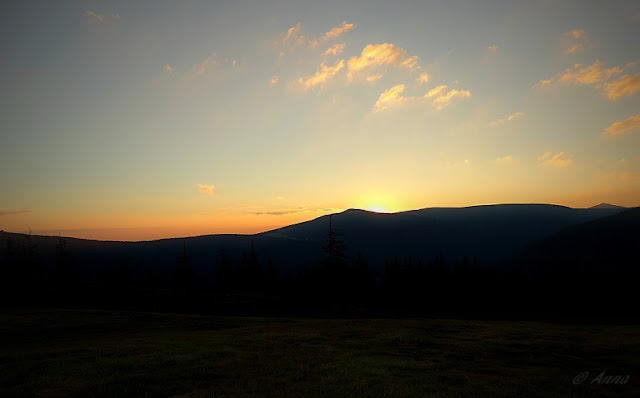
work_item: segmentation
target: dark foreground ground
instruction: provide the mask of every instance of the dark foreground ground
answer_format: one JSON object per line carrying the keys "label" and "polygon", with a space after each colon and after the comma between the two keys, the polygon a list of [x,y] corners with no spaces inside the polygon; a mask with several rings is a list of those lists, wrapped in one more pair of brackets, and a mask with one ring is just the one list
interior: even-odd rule
{"label": "dark foreground ground", "polygon": [[640,326],[424,319],[311,319],[251,318],[87,310],[25,310],[0,313],[0,396],[81,397],[175,396],[194,397],[269,396],[362,396],[509,397],[528,396],[623,397],[640,396]]}

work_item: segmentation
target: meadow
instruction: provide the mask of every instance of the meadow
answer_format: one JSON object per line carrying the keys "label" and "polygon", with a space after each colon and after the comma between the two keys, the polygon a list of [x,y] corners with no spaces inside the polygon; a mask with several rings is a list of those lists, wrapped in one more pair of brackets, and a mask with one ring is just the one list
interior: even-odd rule
{"label": "meadow", "polygon": [[[0,397],[126,397],[345,396],[411,397],[416,396],[453,397],[525,397],[534,396],[617,397],[640,396],[637,378],[640,367],[640,325],[571,324],[515,321],[486,321],[443,319],[336,319],[233,317],[96,310],[33,309],[4,311],[0,316]],[[603,372],[608,376],[630,376],[627,380],[597,377]]]}

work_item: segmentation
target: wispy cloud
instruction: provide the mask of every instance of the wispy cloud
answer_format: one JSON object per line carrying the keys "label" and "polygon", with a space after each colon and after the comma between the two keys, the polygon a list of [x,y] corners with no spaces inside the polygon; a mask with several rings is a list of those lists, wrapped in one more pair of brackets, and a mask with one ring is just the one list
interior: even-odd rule
{"label": "wispy cloud", "polygon": [[175,68],[174,68],[168,64],[166,64],[163,66],[163,70],[168,73],[173,73],[175,72]]}
{"label": "wispy cloud", "polygon": [[495,45],[491,45],[486,48],[489,50],[489,51],[494,53],[498,51],[499,47],[500,46],[493,44]]}
{"label": "wispy cloud", "polygon": [[586,31],[583,29],[574,29],[565,33],[565,36],[569,38],[568,48],[565,51],[566,54],[570,54],[574,53],[584,46],[588,41],[586,35]]}
{"label": "wispy cloud", "polygon": [[513,160],[513,156],[511,155],[507,155],[505,156],[496,158],[495,161],[496,164],[503,164],[509,162]]}
{"label": "wispy cloud", "polygon": [[632,172],[620,172],[618,175],[620,179],[627,180],[635,179],[640,178],[640,174]]}
{"label": "wispy cloud", "polygon": [[321,40],[330,40],[338,37],[344,33],[353,29],[354,28],[354,24],[343,21],[341,25],[339,26],[333,27],[322,36]]}
{"label": "wispy cloud", "polygon": [[382,111],[389,108],[408,103],[417,102],[430,102],[438,110],[442,109],[450,104],[454,98],[467,98],[471,96],[469,90],[463,90],[453,89],[446,92],[446,85],[440,85],[428,91],[425,95],[420,97],[412,96],[402,96],[405,89],[405,84],[399,84],[388,89],[380,95],[373,108],[374,111]]}
{"label": "wispy cloud", "polygon": [[205,75],[210,71],[218,67],[220,64],[216,53],[212,53],[212,54],[202,61],[194,65],[191,70],[192,74],[201,76]]}
{"label": "wispy cloud", "polygon": [[86,17],[91,23],[104,24],[109,22],[114,23],[118,23],[121,19],[120,13],[113,13],[109,16],[89,10],[84,13]]}
{"label": "wispy cloud", "polygon": [[550,79],[541,80],[533,87],[558,86],[576,84],[588,86],[592,86],[602,91],[608,99],[615,100],[623,96],[629,96],[634,94],[640,90],[640,74],[630,75],[624,75],[616,80],[609,80],[614,76],[622,73],[624,69],[635,65],[635,63],[629,63],[625,67],[615,66],[611,68],[605,68],[601,61],[596,61],[591,65],[575,64],[573,68],[569,68]]}
{"label": "wispy cloud", "polygon": [[625,96],[629,96],[634,94],[640,90],[640,74],[632,75],[623,75],[618,79],[614,81],[605,83],[604,88],[605,93],[607,97],[611,100],[615,100],[621,97]]}
{"label": "wispy cloud", "polygon": [[272,85],[273,84],[277,84],[279,80],[279,77],[277,75],[273,75],[275,76],[272,76],[270,81]]}
{"label": "wispy cloud", "polygon": [[433,99],[433,103],[436,109],[442,109],[450,104],[454,98],[469,98],[471,95],[469,90],[463,90],[453,89],[444,94],[439,94]]}
{"label": "wispy cloud", "polygon": [[374,105],[374,110],[380,111],[399,104],[403,102],[412,99],[410,98],[406,98],[401,95],[405,88],[404,84],[400,84],[390,88],[386,90],[380,95],[378,99]]}
{"label": "wispy cloud", "polygon": [[292,214],[296,214],[309,212],[310,211],[304,208],[300,208],[298,209],[286,209],[282,210],[264,211],[260,211],[252,213],[252,214],[257,215],[269,215],[276,216]]}
{"label": "wispy cloud", "polygon": [[301,77],[297,80],[301,84],[307,89],[313,88],[319,85],[324,85],[328,80],[332,78],[343,68],[345,64],[344,60],[339,60],[332,66],[327,66],[322,62],[319,68],[314,75],[306,78]]}
{"label": "wispy cloud", "polygon": [[602,132],[603,135],[617,136],[626,134],[632,131],[640,128],[640,114],[632,116],[622,121],[613,123]]}
{"label": "wispy cloud", "polygon": [[0,216],[11,216],[27,214],[33,213],[36,211],[32,210],[21,210],[17,211],[0,211]]}
{"label": "wispy cloud", "polygon": [[340,54],[344,51],[345,45],[345,43],[336,43],[328,48],[323,54],[324,56],[331,55],[336,55]]}
{"label": "wispy cloud", "polygon": [[213,185],[200,184],[196,184],[197,187],[200,192],[210,195],[213,195],[215,186]]}
{"label": "wispy cloud", "polygon": [[302,205],[294,207],[289,207],[271,210],[255,211],[248,213],[255,215],[264,215],[277,216],[293,214],[301,214],[305,213],[322,214],[334,213],[339,212],[345,210],[340,208],[328,208],[316,206],[307,207],[306,205]]}
{"label": "wispy cloud", "polygon": [[99,14],[93,11],[88,10],[87,12],[86,10],[86,15],[90,21],[98,23],[105,23],[105,16],[101,14]]}
{"label": "wispy cloud", "polygon": [[416,79],[418,83],[423,84],[429,82],[430,78],[429,74],[425,73],[421,73],[417,79]]}
{"label": "wispy cloud", "polygon": [[566,167],[571,164],[572,160],[566,156],[564,152],[559,152],[555,154],[551,152],[546,152],[546,153],[538,157],[538,162],[539,160],[541,166]]}
{"label": "wispy cloud", "polygon": [[565,33],[565,34],[576,39],[581,39],[586,37],[586,31],[583,29],[574,29],[572,30]]}
{"label": "wispy cloud", "polygon": [[495,120],[489,123],[490,126],[497,126],[501,124],[524,116],[525,114],[526,113],[517,111],[502,118],[497,120]]}
{"label": "wispy cloud", "polygon": [[404,67],[409,69],[413,69],[417,68],[418,56],[405,57],[406,51],[402,48],[390,43],[383,43],[381,44],[369,44],[362,50],[360,56],[355,56],[349,59],[348,64],[348,76],[351,80],[355,74],[372,68],[394,66]]}
{"label": "wispy cloud", "polygon": [[280,44],[283,48],[283,51],[290,51],[298,47],[304,46],[307,40],[301,33],[302,26],[301,23],[297,23],[297,24],[289,28],[286,33],[282,35],[281,39]]}
{"label": "wispy cloud", "polygon": [[195,64],[189,71],[184,74],[185,77],[211,77],[217,73],[215,72],[228,71],[240,65],[238,61],[225,58],[220,60],[216,53],[212,53],[200,62]]}
{"label": "wispy cloud", "polygon": [[[287,32],[281,35],[278,45],[281,49],[281,56],[293,51],[297,48],[314,48],[321,44],[339,37],[344,33],[353,29],[354,29],[354,24],[343,21],[341,25],[333,27],[320,37],[313,39],[308,39],[302,32],[302,27],[301,23],[298,23],[287,30]],[[341,52],[342,48],[338,47],[331,51],[337,51],[334,54]],[[331,54],[329,48],[324,54]]]}

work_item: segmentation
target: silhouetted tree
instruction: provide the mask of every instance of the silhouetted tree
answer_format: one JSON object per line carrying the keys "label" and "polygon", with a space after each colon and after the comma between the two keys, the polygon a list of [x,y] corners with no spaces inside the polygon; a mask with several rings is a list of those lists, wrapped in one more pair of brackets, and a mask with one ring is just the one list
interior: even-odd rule
{"label": "silhouetted tree", "polygon": [[219,253],[219,263],[217,269],[216,268],[215,283],[216,289],[220,292],[230,292],[233,286],[233,267],[231,262],[225,250],[221,249]]}
{"label": "silhouetted tree", "polygon": [[241,290],[255,292],[263,288],[264,275],[259,260],[258,255],[255,249],[253,239],[251,242],[251,248],[249,252],[243,252],[241,261],[238,267],[238,286]]}
{"label": "silhouetted tree", "polygon": [[177,288],[182,289],[191,289],[195,287],[196,277],[195,272],[188,256],[186,248],[186,244],[187,243],[183,242],[183,248],[182,255],[177,259],[175,271],[174,276],[174,283]]}
{"label": "silhouetted tree", "polygon": [[332,215],[329,215],[329,226],[328,233],[327,242],[323,249],[327,256],[326,261],[329,264],[335,265],[336,264],[344,264],[347,257],[346,250],[347,252],[347,247],[340,239],[341,234],[340,234],[333,228],[332,221]]}
{"label": "silhouetted tree", "polygon": [[70,254],[68,247],[68,243],[66,238],[59,236],[56,248],[57,253],[55,262],[56,270],[55,270],[59,285],[62,289],[66,290],[72,287],[77,281],[77,276],[71,261]]}

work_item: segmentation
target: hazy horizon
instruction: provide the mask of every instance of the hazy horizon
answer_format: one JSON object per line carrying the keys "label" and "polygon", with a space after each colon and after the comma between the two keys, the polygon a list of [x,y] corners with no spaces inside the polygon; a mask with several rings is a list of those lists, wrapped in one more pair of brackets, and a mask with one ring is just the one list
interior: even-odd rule
{"label": "hazy horizon", "polygon": [[638,206],[640,197],[640,47],[640,3],[632,1],[609,3],[571,1],[561,2],[459,1],[372,3],[358,0],[342,2],[188,2],[159,4],[155,2],[11,2],[1,6],[0,117],[0,229],[7,231],[59,234],[93,239],[140,240],[222,233],[258,233],[350,208],[394,212],[430,207],[459,207],[503,203],[550,203],[582,209],[604,202],[627,207]]}

